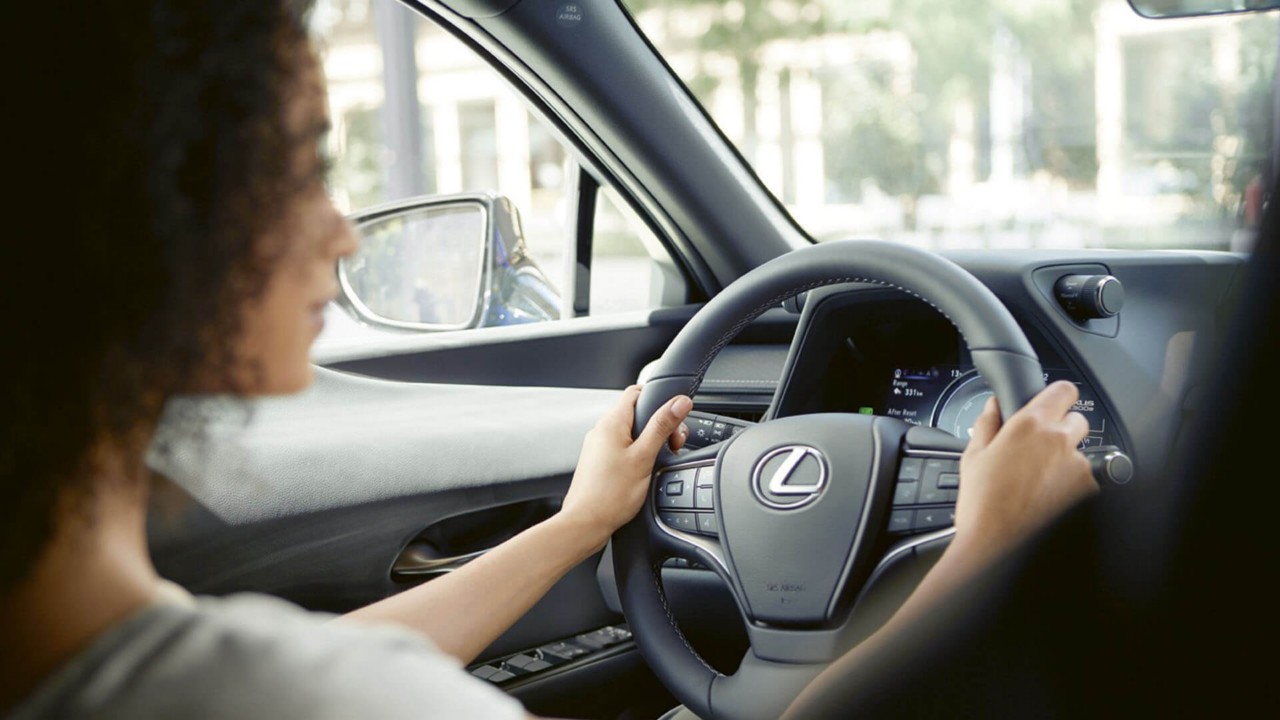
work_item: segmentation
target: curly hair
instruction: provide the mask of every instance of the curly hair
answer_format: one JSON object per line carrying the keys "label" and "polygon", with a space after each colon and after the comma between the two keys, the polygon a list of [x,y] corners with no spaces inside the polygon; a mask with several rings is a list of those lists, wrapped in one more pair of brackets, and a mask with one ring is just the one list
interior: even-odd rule
{"label": "curly hair", "polygon": [[0,285],[10,334],[0,444],[0,594],[27,577],[69,503],[88,508],[102,448],[122,449],[136,464],[122,472],[128,482],[141,476],[143,451],[167,397],[208,385],[234,390],[235,344],[243,307],[263,292],[273,261],[284,249],[269,246],[279,211],[302,184],[291,161],[301,143],[315,143],[319,138],[289,129],[286,108],[308,54],[305,4],[287,0],[136,0],[125,3],[23,3],[23,17],[4,26],[20,39],[5,49],[5,65],[20,75],[9,92],[9,174],[21,187],[9,194],[10,256],[19,258]]}

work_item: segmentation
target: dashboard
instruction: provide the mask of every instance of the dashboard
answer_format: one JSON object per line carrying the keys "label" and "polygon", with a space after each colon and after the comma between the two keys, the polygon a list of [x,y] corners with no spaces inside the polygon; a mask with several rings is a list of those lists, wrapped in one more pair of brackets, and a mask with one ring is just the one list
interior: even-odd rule
{"label": "dashboard", "polygon": [[[1139,483],[1160,478],[1186,440],[1179,435],[1188,417],[1211,401],[1202,391],[1215,358],[1214,350],[1233,313],[1243,257],[1224,253],[1047,251],[964,251],[945,254],[994,291],[1022,327],[1038,357],[1048,382],[1064,379],[1075,383],[1081,396],[1075,408],[1090,422],[1085,447],[1116,447],[1132,458]],[[756,333],[728,346],[713,363],[694,403],[707,427],[690,439],[696,447],[729,437],[751,422],[812,413],[863,413],[897,418],[913,424],[937,428],[964,439],[991,391],[975,371],[967,346],[953,326],[926,303],[894,291],[857,283],[814,291],[797,302],[769,312],[763,320],[781,326],[789,314],[795,324],[785,338]],[[1122,281],[1128,297],[1120,314],[1107,320],[1080,321],[1055,291],[1066,276],[1110,274]]]}
{"label": "dashboard", "polygon": [[[907,423],[940,429],[966,441],[992,390],[972,365],[967,346],[954,327],[927,304],[884,290],[858,290],[823,296],[801,327],[800,340],[776,401],[775,417],[821,412],[859,413],[897,418]],[[1061,353],[1056,346],[1034,327],[1023,327],[1043,366],[1045,381],[1069,380],[1077,386],[1081,397],[1074,408],[1088,419],[1091,431],[1081,447],[1115,446],[1124,449],[1127,443],[1103,397],[1089,377]]]}

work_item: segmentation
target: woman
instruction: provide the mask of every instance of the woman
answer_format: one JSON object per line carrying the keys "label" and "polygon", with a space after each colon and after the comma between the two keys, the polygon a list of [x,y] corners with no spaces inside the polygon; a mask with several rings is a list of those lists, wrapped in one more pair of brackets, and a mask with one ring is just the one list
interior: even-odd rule
{"label": "woman", "polygon": [[[15,164],[24,179],[13,237],[26,255],[4,287],[7,308],[32,307],[9,318],[27,344],[5,378],[5,421],[0,448],[6,503],[0,511],[0,709],[19,716],[522,717],[520,705],[460,670],[573,566],[596,551],[643,503],[654,458],[664,442],[680,446],[689,398],[674,398],[632,443],[631,420],[638,389],[630,387],[588,436],[562,511],[461,570],[330,623],[276,600],[253,596],[197,600],[166,592],[149,559],[145,539],[148,475],[143,458],[167,398],[184,393],[262,395],[299,392],[312,378],[307,352],[335,289],[332,267],[357,247],[353,232],[326,196],[320,142],[326,127],[324,86],[300,8],[285,0],[154,1],[116,4],[33,3],[41,22],[11,20],[5,27],[42,41],[10,61],[40,64],[41,73],[24,73],[12,92],[35,108],[15,130]],[[1002,429],[993,405],[980,420],[963,464],[955,543],[897,617],[874,640],[894,631],[1035,527],[1094,489],[1086,463],[1074,449],[1088,427],[1072,408],[1074,386],[1052,385]],[[47,318],[76,323],[76,330],[45,336]]]}

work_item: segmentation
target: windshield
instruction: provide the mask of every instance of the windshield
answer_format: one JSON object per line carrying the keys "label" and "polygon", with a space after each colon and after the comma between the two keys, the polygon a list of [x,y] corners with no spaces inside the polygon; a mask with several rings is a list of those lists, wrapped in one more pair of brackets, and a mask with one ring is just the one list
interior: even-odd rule
{"label": "windshield", "polygon": [[1277,26],[1275,13],[1161,21],[1142,19],[1120,0],[624,0],[640,26],[765,184],[814,239],[877,237],[929,247],[1180,248],[1248,250],[1264,196],[1272,120],[1271,82],[1276,62]]}

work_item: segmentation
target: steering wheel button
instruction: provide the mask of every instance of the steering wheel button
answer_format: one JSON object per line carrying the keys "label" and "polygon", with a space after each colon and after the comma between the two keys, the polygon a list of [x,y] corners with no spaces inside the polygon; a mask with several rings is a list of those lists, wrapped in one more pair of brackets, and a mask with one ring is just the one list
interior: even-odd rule
{"label": "steering wheel button", "polygon": [[660,519],[669,527],[673,529],[693,533],[697,533],[697,525],[693,513],[681,512],[663,512],[659,514]]}
{"label": "steering wheel button", "polygon": [[701,533],[715,536],[718,535],[718,528],[715,513],[697,513],[696,520],[698,529]]}
{"label": "steering wheel button", "polygon": [[952,471],[947,460],[935,458],[930,458],[925,461],[922,473],[922,480],[928,485],[932,485],[936,487],[938,477],[943,473]]}
{"label": "steering wheel button", "polygon": [[665,480],[670,481],[678,480],[684,482],[687,486],[692,487],[695,483],[697,468],[693,467],[688,467],[666,472],[663,476]]}
{"label": "steering wheel button", "polygon": [[918,495],[918,504],[930,504],[947,502],[948,495],[946,490],[943,490],[929,484],[925,484],[921,488]]}
{"label": "steering wheel button", "polygon": [[899,466],[898,480],[904,482],[918,480],[921,476],[923,465],[923,460],[919,458],[904,458]]}
{"label": "steering wheel button", "polygon": [[913,520],[913,510],[893,510],[890,515],[888,530],[892,533],[904,533],[912,530]]}
{"label": "steering wheel button", "polygon": [[914,482],[903,483],[901,482],[896,485],[893,503],[895,506],[916,504],[917,500],[917,495],[920,483]]}
{"label": "steering wheel button", "polygon": [[943,489],[950,488],[958,488],[960,477],[958,473],[943,473],[939,475],[938,483],[938,487]]}
{"label": "steering wheel button", "polygon": [[656,484],[656,500],[659,508],[693,509],[693,491],[697,469],[691,467],[662,473],[658,476]]}
{"label": "steering wheel button", "polygon": [[954,523],[954,509],[941,508],[916,509],[913,526],[913,530],[925,530],[938,529],[950,526]]}
{"label": "steering wheel button", "polygon": [[692,484],[681,480],[666,480],[662,485],[657,495],[657,504],[659,508],[693,509],[693,495]]}
{"label": "steering wheel button", "polygon": [[715,479],[715,470],[714,466],[706,466],[697,468],[696,475],[696,486],[700,488],[705,487],[713,487]]}
{"label": "steering wheel button", "polygon": [[696,487],[694,495],[695,500],[694,507],[698,509],[709,510],[714,510],[714,487]]}

